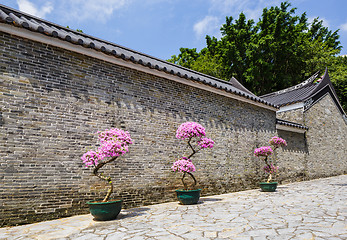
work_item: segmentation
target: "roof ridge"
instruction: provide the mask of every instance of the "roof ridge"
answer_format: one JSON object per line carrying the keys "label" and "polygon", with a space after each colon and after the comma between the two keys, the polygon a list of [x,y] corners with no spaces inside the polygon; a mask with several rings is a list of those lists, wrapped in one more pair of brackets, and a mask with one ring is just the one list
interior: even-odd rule
{"label": "roof ridge", "polygon": [[294,86],[284,89],[274,92],[270,93],[260,96],[261,98],[266,97],[272,96],[273,95],[277,95],[288,92],[295,90],[296,90],[305,86],[311,83],[316,79],[319,74],[320,71],[318,71],[304,81]]}

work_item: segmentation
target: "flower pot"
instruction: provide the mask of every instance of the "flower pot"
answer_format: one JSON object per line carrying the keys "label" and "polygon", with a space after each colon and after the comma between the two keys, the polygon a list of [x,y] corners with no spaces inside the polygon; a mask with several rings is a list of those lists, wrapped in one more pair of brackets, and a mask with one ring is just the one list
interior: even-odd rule
{"label": "flower pot", "polygon": [[197,189],[195,190],[176,190],[177,197],[180,203],[184,205],[189,205],[198,203],[200,197],[201,189]]}
{"label": "flower pot", "polygon": [[274,192],[276,190],[278,183],[276,182],[261,182],[260,184],[259,182],[260,188],[261,188],[263,192]]}
{"label": "flower pot", "polygon": [[89,206],[90,213],[94,216],[94,220],[104,221],[116,219],[121,210],[122,200],[112,200],[114,201],[103,202],[99,201],[87,202]]}

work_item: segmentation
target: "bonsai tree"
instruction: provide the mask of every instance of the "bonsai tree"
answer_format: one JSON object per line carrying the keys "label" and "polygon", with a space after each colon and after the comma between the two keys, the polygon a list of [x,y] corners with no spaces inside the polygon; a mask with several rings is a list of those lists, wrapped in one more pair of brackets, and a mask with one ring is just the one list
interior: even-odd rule
{"label": "bonsai tree", "polygon": [[128,152],[128,145],[132,144],[132,140],[129,133],[125,131],[115,128],[112,129],[107,129],[102,132],[98,131],[98,138],[100,145],[97,150],[98,151],[91,150],[85,153],[81,158],[86,167],[92,167],[94,175],[102,180],[106,181],[109,185],[108,191],[105,197],[101,202],[107,202],[109,199],[113,191],[113,184],[110,176],[106,176],[98,171],[105,165],[115,161],[118,157],[123,155]]}
{"label": "bonsai tree", "polygon": [[187,122],[182,124],[181,124],[176,133],[176,138],[186,140],[191,152],[187,157],[182,157],[178,160],[174,162],[172,167],[171,167],[174,172],[179,172],[183,173],[181,180],[184,186],[184,190],[188,190],[188,187],[184,180],[187,174],[191,176],[194,182],[193,189],[197,183],[196,179],[192,173],[195,172],[196,168],[192,162],[191,158],[197,153],[201,150],[207,148],[213,148],[214,141],[210,139],[205,137],[205,128],[198,123],[194,122]]}
{"label": "bonsai tree", "polygon": [[264,157],[265,167],[264,165],[263,169],[268,175],[267,179],[267,183],[269,183],[272,179],[272,174],[273,174],[277,173],[278,169],[278,167],[276,166],[270,161],[268,157],[273,154],[276,149],[280,147],[287,146],[287,144],[285,140],[276,136],[273,136],[269,141],[269,143],[273,146],[265,146],[258,148],[255,149],[254,154],[255,156],[260,157]]}

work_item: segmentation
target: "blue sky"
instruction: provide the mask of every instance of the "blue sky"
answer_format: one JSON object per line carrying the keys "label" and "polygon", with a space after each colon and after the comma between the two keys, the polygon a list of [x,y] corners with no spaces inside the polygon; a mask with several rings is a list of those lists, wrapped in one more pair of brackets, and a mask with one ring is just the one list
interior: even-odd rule
{"label": "blue sky", "polygon": [[[162,59],[169,59],[171,55],[178,54],[180,47],[196,48],[199,50],[206,46],[205,35],[220,37],[220,27],[225,21],[225,16],[232,16],[236,20],[241,12],[245,12],[247,19],[251,18],[258,21],[264,7],[277,6],[282,2],[279,0],[1,0],[1,4],[26,12],[57,24],[75,29],[82,29],[85,33],[153,56]],[[318,16],[329,29],[334,31],[339,29],[340,39],[343,48],[340,55],[347,54],[347,0],[291,0],[292,6],[297,8],[297,15],[306,12],[309,21]]]}

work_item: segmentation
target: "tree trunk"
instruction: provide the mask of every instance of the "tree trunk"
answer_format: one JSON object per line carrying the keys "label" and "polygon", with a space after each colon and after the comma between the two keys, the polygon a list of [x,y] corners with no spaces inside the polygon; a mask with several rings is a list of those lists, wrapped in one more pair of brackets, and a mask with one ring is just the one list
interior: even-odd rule
{"label": "tree trunk", "polygon": [[117,156],[115,156],[108,160],[107,161],[98,163],[99,164],[95,166],[93,173],[94,175],[103,180],[108,182],[109,186],[110,186],[105,197],[102,201],[102,202],[106,202],[108,201],[110,197],[113,192],[113,184],[110,176],[104,176],[103,173],[98,173],[99,169],[103,167],[106,164],[114,161],[115,159],[116,161]]}

